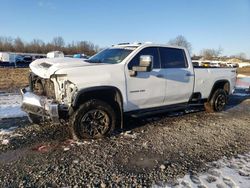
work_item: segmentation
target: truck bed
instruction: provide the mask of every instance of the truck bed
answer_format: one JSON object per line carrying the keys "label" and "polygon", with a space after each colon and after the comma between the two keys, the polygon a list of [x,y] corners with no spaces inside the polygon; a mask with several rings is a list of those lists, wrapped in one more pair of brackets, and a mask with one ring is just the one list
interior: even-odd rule
{"label": "truck bed", "polygon": [[205,99],[209,97],[211,90],[211,89],[215,83],[219,80],[228,80],[230,84],[229,94],[232,94],[233,91],[236,83],[236,68],[203,68],[199,67],[201,68],[194,68],[195,78],[194,88],[194,92],[198,92],[202,94],[202,98]]}

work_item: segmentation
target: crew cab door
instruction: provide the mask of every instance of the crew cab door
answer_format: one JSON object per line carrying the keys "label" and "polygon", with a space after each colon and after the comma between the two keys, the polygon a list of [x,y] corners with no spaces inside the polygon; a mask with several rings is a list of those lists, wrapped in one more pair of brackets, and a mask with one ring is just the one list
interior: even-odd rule
{"label": "crew cab door", "polygon": [[164,71],[164,76],[166,79],[166,96],[164,100],[164,104],[166,105],[179,104],[188,102],[193,92],[194,82],[194,71],[190,61],[189,63],[187,58],[185,50],[183,49],[164,47],[159,47],[159,48],[161,63],[162,70]]}
{"label": "crew cab door", "polygon": [[[127,81],[127,99],[128,103],[126,107],[125,111],[128,111],[148,108],[162,106],[164,101],[166,89],[166,81],[164,78],[164,74],[160,68],[159,51],[157,47],[146,47],[136,54],[128,64],[126,73]],[[153,67],[152,71],[148,72],[137,72],[136,76],[129,75],[129,70],[132,70],[132,66],[139,66],[140,55],[149,55],[153,57]]]}

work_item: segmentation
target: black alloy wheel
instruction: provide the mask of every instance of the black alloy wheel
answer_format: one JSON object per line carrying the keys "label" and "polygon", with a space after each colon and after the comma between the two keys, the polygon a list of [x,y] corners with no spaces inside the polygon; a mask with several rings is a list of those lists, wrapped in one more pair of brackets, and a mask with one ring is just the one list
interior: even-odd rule
{"label": "black alloy wheel", "polygon": [[217,96],[214,103],[214,110],[218,112],[223,110],[226,104],[227,98],[224,92],[220,92]]}
{"label": "black alloy wheel", "polygon": [[78,108],[74,113],[71,118],[71,125],[70,125],[73,138],[74,139],[82,139],[89,138],[87,139],[99,138],[110,135],[113,131],[117,122],[116,114],[114,109],[107,103],[103,101],[95,99],[94,99],[87,101]]}
{"label": "black alloy wheel", "polygon": [[224,110],[226,103],[227,105],[228,97],[226,91],[222,89],[217,89],[213,94],[210,100],[204,104],[205,110],[208,112],[219,112]]}
{"label": "black alloy wheel", "polygon": [[110,123],[110,119],[108,115],[105,111],[98,109],[94,109],[89,111],[82,117],[81,122],[80,129],[83,134],[87,134],[92,137],[98,137],[102,135],[106,135],[104,134],[108,131]]}

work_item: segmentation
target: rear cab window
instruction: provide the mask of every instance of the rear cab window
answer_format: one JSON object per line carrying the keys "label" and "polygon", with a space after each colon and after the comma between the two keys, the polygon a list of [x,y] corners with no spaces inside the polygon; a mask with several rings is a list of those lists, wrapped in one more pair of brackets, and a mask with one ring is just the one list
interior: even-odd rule
{"label": "rear cab window", "polygon": [[160,56],[161,62],[161,67],[164,68],[187,68],[188,66],[188,64],[185,52],[183,49],[174,48],[166,47],[159,47]]}

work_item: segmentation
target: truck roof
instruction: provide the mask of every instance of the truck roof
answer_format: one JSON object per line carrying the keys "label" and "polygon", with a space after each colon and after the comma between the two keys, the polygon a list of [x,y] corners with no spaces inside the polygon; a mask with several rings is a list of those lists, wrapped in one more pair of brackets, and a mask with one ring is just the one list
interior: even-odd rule
{"label": "truck roof", "polygon": [[135,49],[139,47],[148,47],[152,46],[163,47],[168,47],[173,48],[186,49],[183,47],[179,46],[175,46],[164,44],[158,44],[150,42],[140,43],[138,42],[134,42],[136,43],[121,43],[116,45],[112,45],[111,49],[112,48],[133,48]]}

